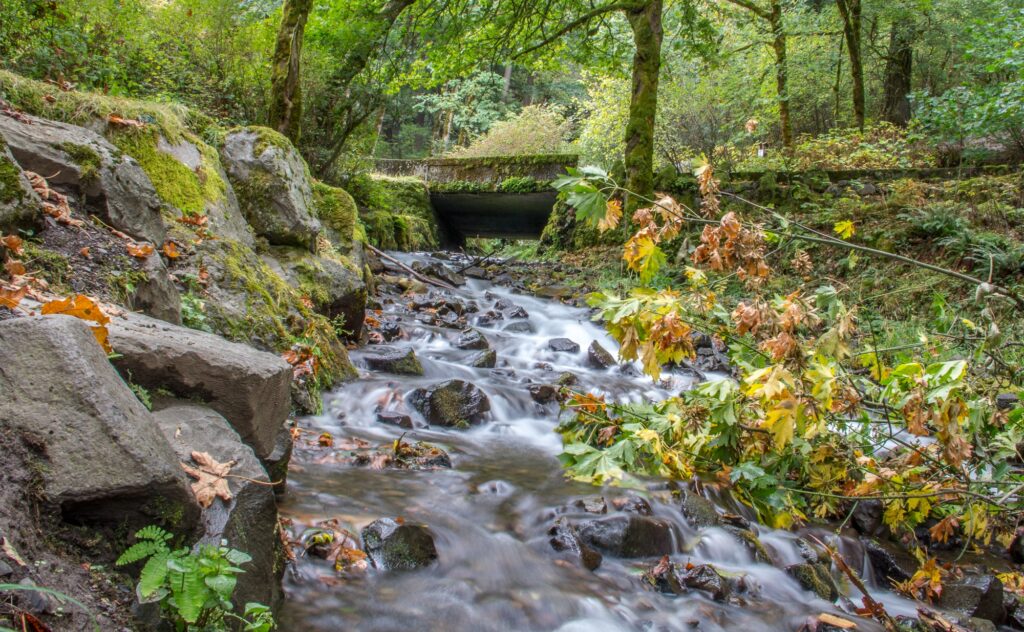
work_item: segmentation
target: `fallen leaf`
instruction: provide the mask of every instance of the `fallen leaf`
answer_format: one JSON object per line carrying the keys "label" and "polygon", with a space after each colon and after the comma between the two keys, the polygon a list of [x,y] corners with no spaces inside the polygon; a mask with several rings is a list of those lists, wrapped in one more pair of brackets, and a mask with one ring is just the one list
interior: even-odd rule
{"label": "fallen leaf", "polygon": [[155,250],[153,245],[147,242],[140,243],[142,244],[128,243],[126,246],[128,253],[134,257],[142,259],[147,258],[153,254]]}
{"label": "fallen leaf", "polygon": [[167,241],[163,246],[162,251],[164,255],[171,259],[175,259],[180,256],[180,252],[178,251],[177,246],[174,241]]}
{"label": "fallen leaf", "polygon": [[99,343],[107,353],[113,352],[108,341],[108,331],[105,325],[110,322],[110,318],[104,314],[97,303],[87,296],[80,294],[69,298],[51,301],[43,305],[41,311],[43,315],[56,314],[62,314],[97,323],[92,328],[93,333]]}
{"label": "fallen leaf", "polygon": [[21,617],[21,628],[24,631],[39,632],[52,632],[52,628],[47,625],[30,613],[25,611],[19,611],[17,616]]}
{"label": "fallen leaf", "polygon": [[332,435],[327,432],[323,432],[318,438],[318,445],[322,447],[332,447],[334,444],[334,439]]}
{"label": "fallen leaf", "polygon": [[21,276],[25,275],[27,271],[24,265],[20,261],[14,260],[9,260],[4,265],[6,271],[12,276]]}
{"label": "fallen leaf", "polygon": [[184,215],[181,217],[177,218],[177,221],[184,224],[200,227],[205,226],[208,222],[208,216],[204,215]]}
{"label": "fallen leaf", "polygon": [[0,242],[15,255],[19,255],[23,254],[22,245],[23,247],[23,239],[13,234],[0,237]]}
{"label": "fallen leaf", "polygon": [[80,253],[79,253],[82,257],[89,258],[91,257],[91,252],[89,247],[83,247],[80,251]]}
{"label": "fallen leaf", "polygon": [[28,292],[27,286],[22,286],[15,290],[11,290],[0,288],[0,306],[10,309],[15,309]]}
{"label": "fallen leaf", "polygon": [[207,508],[212,504],[215,498],[220,497],[226,502],[233,498],[226,477],[236,462],[232,460],[224,463],[220,463],[207,453],[192,451],[191,456],[199,467],[193,467],[182,461],[181,468],[190,476],[197,479],[191,486],[197,501],[202,507]]}
{"label": "fallen leaf", "polygon": [[141,121],[133,119],[127,119],[117,115],[112,114],[108,116],[108,122],[113,125],[122,127],[139,128],[144,128],[146,124]]}

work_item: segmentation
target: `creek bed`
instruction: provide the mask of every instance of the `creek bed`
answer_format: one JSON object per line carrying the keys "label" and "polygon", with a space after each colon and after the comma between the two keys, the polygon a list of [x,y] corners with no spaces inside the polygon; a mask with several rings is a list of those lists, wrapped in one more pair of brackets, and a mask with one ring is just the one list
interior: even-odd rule
{"label": "creek bed", "polygon": [[[657,385],[633,367],[589,368],[586,348],[595,341],[614,353],[618,346],[582,309],[518,293],[484,280],[471,279],[455,292],[438,293],[471,310],[467,320],[484,335],[497,356],[497,368],[470,368],[467,363],[478,351],[455,347],[461,329],[424,323],[408,308],[409,298],[384,299],[380,320],[396,320],[406,335],[390,345],[414,349],[423,369],[423,376],[402,376],[362,369],[361,378],[325,395],[324,414],[302,420],[301,426],[315,433],[327,432],[338,442],[363,440],[375,446],[401,440],[433,442],[450,454],[452,467],[426,470],[356,467],[300,450],[294,459],[283,514],[299,526],[333,518],[353,533],[382,516],[427,525],[435,538],[438,562],[416,571],[368,571],[339,576],[328,562],[304,558],[286,573],[287,602],[282,617],[284,630],[324,631],[333,630],[589,630],[797,630],[808,618],[826,612],[854,619],[800,585],[783,568],[802,561],[799,534],[752,525],[772,562],[761,560],[725,527],[692,525],[662,482],[651,481],[651,489],[637,492],[649,502],[655,518],[671,523],[673,561],[709,565],[743,590],[720,602],[698,589],[675,597],[644,588],[641,574],[659,558],[620,559],[608,554],[594,572],[554,554],[548,533],[554,518],[579,499],[602,495],[610,501],[630,494],[620,488],[601,489],[567,480],[557,458],[560,448],[557,403],[538,404],[528,391],[529,384],[551,384],[567,371],[578,378],[577,388],[620,402],[660,399],[693,386],[694,372],[669,371]],[[376,421],[380,407],[407,414],[421,427],[424,419],[404,400],[411,391],[453,378],[473,383],[487,395],[491,406],[484,423],[464,431],[437,427],[406,429]],[[914,615],[914,605],[877,585],[859,542],[819,530],[814,533],[837,544],[892,615]],[[473,324],[489,311],[510,313],[520,306],[529,316]],[[555,352],[548,347],[553,338],[569,338],[581,347],[577,353]],[[438,262],[424,255],[393,255],[405,262]],[[857,619],[859,631],[877,629],[871,621]],[[369,350],[352,353],[357,363]],[[742,508],[729,505],[728,512],[743,513]]]}

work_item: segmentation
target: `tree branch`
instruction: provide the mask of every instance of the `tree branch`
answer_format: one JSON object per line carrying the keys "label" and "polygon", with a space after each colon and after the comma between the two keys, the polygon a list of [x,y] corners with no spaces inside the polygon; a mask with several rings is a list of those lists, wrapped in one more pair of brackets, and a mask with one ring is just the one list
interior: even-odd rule
{"label": "tree branch", "polygon": [[578,28],[593,19],[614,11],[625,10],[633,7],[634,3],[623,1],[619,1],[600,7],[595,8],[554,32],[536,44],[529,47],[512,55],[513,61],[544,47],[568,33]]}

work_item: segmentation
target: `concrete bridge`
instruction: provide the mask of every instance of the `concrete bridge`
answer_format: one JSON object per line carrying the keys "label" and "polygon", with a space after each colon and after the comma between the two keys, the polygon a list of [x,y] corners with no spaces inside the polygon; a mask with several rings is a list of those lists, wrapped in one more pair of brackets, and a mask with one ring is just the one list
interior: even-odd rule
{"label": "concrete bridge", "polygon": [[439,158],[420,160],[377,160],[376,171],[391,176],[417,176],[427,181],[431,200],[443,232],[457,243],[473,237],[494,238],[538,239],[548,220],[557,196],[550,182],[578,164],[578,156],[571,154],[549,154],[545,155],[505,156],[474,158]]}

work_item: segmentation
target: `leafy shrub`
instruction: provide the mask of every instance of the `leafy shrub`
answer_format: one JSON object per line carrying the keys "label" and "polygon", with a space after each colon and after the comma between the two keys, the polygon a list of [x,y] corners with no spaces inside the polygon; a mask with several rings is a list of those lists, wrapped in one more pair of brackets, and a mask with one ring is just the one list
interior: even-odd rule
{"label": "leafy shrub", "polygon": [[178,632],[220,632],[229,630],[229,620],[237,623],[246,632],[269,632],[275,625],[269,608],[259,603],[247,603],[241,617],[232,612],[234,607],[230,600],[236,587],[237,575],[244,572],[239,566],[253,559],[246,553],[223,546],[201,545],[195,552],[185,548],[172,550],[169,545],[173,535],[156,526],[147,526],[135,534],[138,541],[119,557],[116,564],[122,566],[146,560],[141,572],[136,592],[140,603],[159,602],[162,612]]}
{"label": "leafy shrub", "polygon": [[909,222],[911,226],[909,232],[913,236],[922,238],[941,239],[968,232],[969,224],[960,213],[960,207],[955,204],[934,204],[925,208],[916,210],[912,212],[900,215],[900,219]]}
{"label": "leafy shrub", "polygon": [[566,139],[572,130],[571,124],[557,109],[544,105],[532,105],[524,108],[521,112],[510,119],[494,123],[485,134],[475,139],[468,147],[455,149],[451,154],[460,157],[476,157],[559,153],[565,151],[567,147]]}

